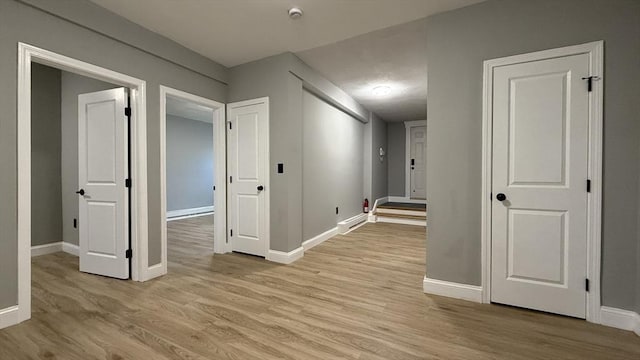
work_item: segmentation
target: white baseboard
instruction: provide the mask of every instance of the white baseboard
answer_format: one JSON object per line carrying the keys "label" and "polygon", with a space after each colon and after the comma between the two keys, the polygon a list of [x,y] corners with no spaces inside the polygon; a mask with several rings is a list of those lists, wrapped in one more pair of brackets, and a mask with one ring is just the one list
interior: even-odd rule
{"label": "white baseboard", "polygon": [[340,234],[345,234],[350,231],[350,229],[361,223],[366,222],[368,217],[368,213],[362,213],[345,220],[338,223],[337,227]]}
{"label": "white baseboard", "polygon": [[304,256],[304,248],[301,246],[289,252],[284,252],[273,250],[269,250],[269,251],[266,257],[266,260],[278,263],[285,264],[290,264],[297,260],[298,260]]}
{"label": "white baseboard", "polygon": [[34,257],[49,254],[58,252],[62,251],[62,241],[48,244],[32,246],[31,249],[31,256]]}
{"label": "white baseboard", "polygon": [[329,239],[338,234],[338,227],[335,227],[323,233],[303,242],[302,246],[305,252]]}
{"label": "white baseboard", "polygon": [[426,200],[422,199],[412,199],[408,197],[390,196],[389,195],[388,200],[389,202],[393,202],[410,203],[422,204],[426,204]]}
{"label": "white baseboard", "polygon": [[62,245],[62,251],[69,254],[76,256],[79,256],[79,246],[77,245],[65,242],[63,242]]}
{"label": "white baseboard", "polygon": [[423,282],[423,291],[426,293],[471,301],[475,302],[482,303],[482,286],[477,286],[457,283],[433,279],[427,278],[425,275]]}
{"label": "white baseboard", "polygon": [[206,215],[214,212],[214,206],[208,206],[204,207],[174,210],[166,212],[167,221],[176,220],[180,217],[180,218]]}
{"label": "white baseboard", "polygon": [[20,322],[19,311],[19,307],[16,305],[4,309],[0,309],[0,329],[2,329],[14,325],[18,324]]}
{"label": "white baseboard", "polygon": [[426,220],[421,220],[404,218],[390,217],[386,217],[383,215],[376,215],[376,219],[375,222],[383,222],[401,224],[419,226],[426,226]]}
{"label": "white baseboard", "polygon": [[149,266],[146,273],[146,277],[144,281],[148,281],[149,280],[166,275],[167,271],[166,266],[165,268],[164,264],[160,263],[155,265]]}
{"label": "white baseboard", "polygon": [[603,306],[601,308],[601,324],[607,326],[630,331],[634,331],[640,337],[640,314],[635,312],[626,310]]}

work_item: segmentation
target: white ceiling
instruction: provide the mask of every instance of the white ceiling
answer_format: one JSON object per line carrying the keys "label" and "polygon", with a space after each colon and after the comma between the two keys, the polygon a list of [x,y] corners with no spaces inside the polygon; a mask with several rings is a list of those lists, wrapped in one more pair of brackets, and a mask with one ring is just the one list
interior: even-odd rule
{"label": "white ceiling", "polygon": [[[228,67],[288,51],[297,52],[329,44],[380,29],[422,18],[436,13],[450,10],[482,1],[478,0],[180,0],[90,0],[95,3],[142,26],[171,39],[195,51]],[[304,9],[304,16],[297,20],[289,20],[287,12],[292,5]]]}
{"label": "white ceiling", "polygon": [[181,117],[187,119],[205,122],[208,123],[213,123],[213,109],[191,102],[181,99],[167,96],[166,105],[166,114]]}
{"label": "white ceiling", "polygon": [[[426,119],[427,83],[426,28],[426,21],[422,19],[408,23],[373,32],[328,45],[297,53],[302,60],[353,97],[361,104],[387,122],[421,120]],[[390,86],[389,95],[378,96],[373,93],[373,88],[380,85]]]}

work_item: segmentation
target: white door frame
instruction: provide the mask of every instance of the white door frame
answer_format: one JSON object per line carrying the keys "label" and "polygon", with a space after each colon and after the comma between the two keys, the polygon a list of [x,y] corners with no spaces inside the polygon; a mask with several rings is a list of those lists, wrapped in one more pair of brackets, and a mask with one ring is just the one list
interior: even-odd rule
{"label": "white door frame", "polygon": [[[235,107],[242,107],[254,105],[261,103],[266,104],[266,113],[267,117],[265,120],[267,123],[267,129],[265,143],[263,149],[266,161],[265,167],[266,171],[264,182],[264,190],[265,212],[264,216],[265,224],[265,259],[271,261],[270,256],[270,198],[271,194],[270,179],[271,174],[270,149],[270,101],[269,97],[263,97],[226,104],[228,108]],[[229,242],[224,245],[223,253],[232,252],[234,247],[232,245],[233,237]],[[228,196],[231,197],[231,189],[229,188]],[[229,181],[228,175],[224,181]],[[225,123],[225,129],[229,129],[228,128]]]}
{"label": "white door frame", "polygon": [[585,44],[530,53],[484,61],[483,90],[483,124],[482,167],[481,232],[482,298],[484,303],[491,303],[491,233],[492,211],[490,198],[492,189],[492,138],[493,120],[492,116],[493,92],[493,71],[497,67],[552,58],[583,54],[588,54],[590,61],[590,76],[598,76],[601,80],[593,82],[593,89],[589,97],[589,122],[588,177],[591,181],[591,192],[587,194],[587,276],[590,282],[590,290],[587,294],[586,320],[595,323],[600,323],[601,263],[601,221],[602,187],[602,150],[603,128],[603,56],[604,44],[602,40]]}
{"label": "white door frame", "polygon": [[146,82],[142,80],[23,43],[18,43],[17,134],[17,178],[18,194],[17,198],[18,238],[18,287],[17,322],[28,320],[31,316],[31,107],[31,66],[33,62],[129,88],[132,106],[132,128],[130,136],[132,140],[131,157],[132,176],[133,181],[131,211],[132,220],[131,241],[133,251],[131,276],[134,281],[143,281],[147,280],[148,248],[147,170],[146,99]]}
{"label": "white door frame", "polygon": [[411,136],[411,128],[414,127],[424,126],[426,128],[427,124],[427,120],[417,120],[415,121],[406,121],[404,122],[406,134],[405,137],[405,196],[407,199],[411,199],[411,169],[410,162],[411,150],[410,146]]}
{"label": "white door frame", "polygon": [[225,104],[169,87],[160,85],[160,142],[161,149],[160,153],[161,199],[161,263],[149,268],[158,276],[167,274],[167,215],[166,170],[166,102],[167,96],[175,97],[213,109],[213,144],[215,173],[214,220],[215,231],[214,236],[214,252],[223,254],[226,241],[226,218],[227,214],[226,197],[226,118]]}

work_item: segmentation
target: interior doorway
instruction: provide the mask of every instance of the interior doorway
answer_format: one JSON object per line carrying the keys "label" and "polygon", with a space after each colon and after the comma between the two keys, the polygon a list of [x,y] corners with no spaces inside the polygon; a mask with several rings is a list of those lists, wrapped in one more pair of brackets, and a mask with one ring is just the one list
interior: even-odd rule
{"label": "interior doorway", "polygon": [[425,120],[418,121],[409,121],[405,122],[406,136],[406,157],[405,188],[407,198],[415,200],[426,200],[426,133],[427,129]]}
{"label": "interior doorway", "polygon": [[161,124],[161,188],[162,234],[161,263],[152,270],[159,275],[167,274],[168,268],[168,236],[170,232],[172,241],[181,239],[171,246],[177,256],[181,254],[179,241],[188,241],[191,249],[201,249],[205,252],[223,252],[227,242],[226,231],[226,186],[225,182],[226,168],[225,105],[218,102],[164,86],[160,87]]}

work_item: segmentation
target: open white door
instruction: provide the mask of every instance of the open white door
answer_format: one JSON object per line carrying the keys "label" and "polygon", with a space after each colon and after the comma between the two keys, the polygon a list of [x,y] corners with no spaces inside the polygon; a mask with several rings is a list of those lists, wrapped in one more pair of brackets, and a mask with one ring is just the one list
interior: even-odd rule
{"label": "open white door", "polygon": [[229,219],[229,232],[232,251],[266,257],[268,249],[267,217],[268,175],[268,119],[268,98],[228,104],[228,167],[229,205],[228,209]]}
{"label": "open white door", "polygon": [[585,318],[587,292],[585,286],[587,266],[587,189],[589,97],[587,82],[581,78],[589,76],[589,54],[581,54],[512,64],[494,68],[493,76],[493,165],[492,184],[491,301],[577,317]]}
{"label": "open white door", "polygon": [[119,88],[93,93],[78,95],[79,113],[78,122],[79,160],[79,225],[80,271],[122,279],[129,279],[128,236],[128,199],[125,184],[128,175],[127,168],[128,160],[127,143],[128,129],[125,111],[127,104],[126,88]]}
{"label": "open white door", "polygon": [[426,143],[426,126],[415,126],[410,128],[410,191],[410,198],[415,199],[426,199]]}

